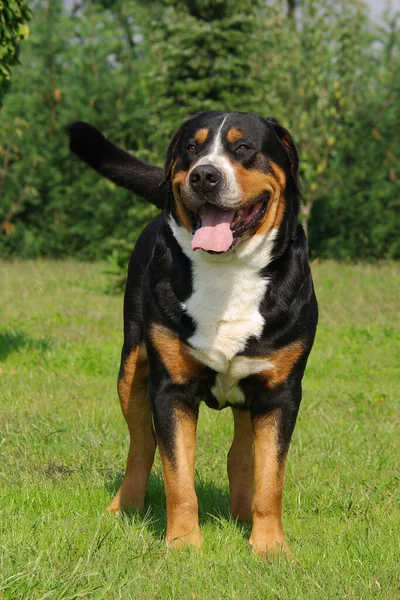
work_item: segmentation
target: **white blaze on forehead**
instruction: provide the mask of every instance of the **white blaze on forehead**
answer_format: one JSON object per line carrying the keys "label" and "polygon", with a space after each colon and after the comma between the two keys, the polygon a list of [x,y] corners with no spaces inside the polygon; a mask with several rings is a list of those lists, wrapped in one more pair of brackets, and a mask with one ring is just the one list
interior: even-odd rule
{"label": "white blaze on forehead", "polygon": [[[226,209],[233,208],[237,209],[237,205],[241,198],[241,189],[236,180],[236,174],[232,165],[223,152],[222,135],[222,131],[225,123],[229,115],[225,115],[218,129],[210,149],[208,153],[193,164],[187,175],[197,166],[206,164],[214,166],[221,172],[223,180],[220,192],[221,198]],[[184,189],[186,193],[190,193],[189,175],[185,183]]]}
{"label": "white blaze on forehead", "polygon": [[217,132],[215,137],[209,154],[202,158],[197,164],[204,164],[205,161],[215,156],[216,157],[222,154],[222,150],[223,150],[221,141],[221,137],[222,129],[228,116],[227,114],[223,119],[221,124]]}
{"label": "white blaze on forehead", "polygon": [[193,167],[204,164],[210,164],[215,165],[219,163],[226,162],[230,167],[230,164],[224,156],[223,154],[222,135],[222,130],[228,115],[226,115],[223,120],[216,134],[214,139],[210,150],[208,154],[204,156],[198,161],[197,161]]}

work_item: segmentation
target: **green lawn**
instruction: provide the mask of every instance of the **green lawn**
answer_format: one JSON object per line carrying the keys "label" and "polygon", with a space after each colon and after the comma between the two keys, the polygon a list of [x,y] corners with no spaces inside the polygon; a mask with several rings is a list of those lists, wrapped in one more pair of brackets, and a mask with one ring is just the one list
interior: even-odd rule
{"label": "green lawn", "polygon": [[202,552],[166,550],[164,543],[165,501],[158,458],[151,477],[145,513],[117,517],[105,513],[105,507],[119,486],[127,452],[127,432],[115,392],[121,342],[122,298],[104,294],[107,280],[100,264],[40,261],[0,263],[1,298],[0,313],[0,600],[99,598],[103,599],[277,599],[282,600],[399,598],[400,530],[399,458],[400,442],[400,264],[350,266],[325,263],[312,265],[320,308],[320,324],[304,381],[303,402],[289,455],[284,500],[284,527],[294,558],[291,562],[281,557],[271,562],[250,555],[247,543],[250,528],[238,525],[229,518],[226,465],[232,427],[230,411],[217,412],[202,407],[199,425],[196,477],[204,542]]}

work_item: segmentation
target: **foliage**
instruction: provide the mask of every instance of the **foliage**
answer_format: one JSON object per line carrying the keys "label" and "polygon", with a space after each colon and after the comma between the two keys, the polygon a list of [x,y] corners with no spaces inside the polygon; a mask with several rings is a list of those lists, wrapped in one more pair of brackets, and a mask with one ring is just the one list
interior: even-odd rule
{"label": "foliage", "polygon": [[400,258],[399,161],[400,83],[399,21],[388,13],[379,27],[372,23],[362,2],[338,0],[242,2],[240,12],[234,0],[158,0],[154,2],[111,0],[77,2],[69,13],[61,0],[35,1],[31,37],[23,49],[20,65],[0,116],[0,250],[4,256],[73,255],[83,258],[110,257],[112,271],[125,271],[128,254],[143,224],[155,213],[152,207],[97,176],[69,154],[64,126],[73,119],[87,120],[105,132],[112,140],[145,159],[161,164],[169,138],[185,116],[204,109],[253,111],[277,117],[292,133],[300,149],[303,196],[302,220],[308,229],[311,255],[353,259]]}
{"label": "foliage", "polygon": [[400,105],[394,100],[398,94],[400,57],[398,21],[387,19],[386,26],[377,31],[369,21],[363,5],[359,2],[307,0],[297,7],[297,20],[288,21],[283,8],[276,6],[275,12],[271,12],[265,25],[265,45],[262,55],[268,65],[268,88],[260,82],[258,106],[267,105],[266,111],[275,115],[290,129],[299,147],[304,203],[302,209],[303,222],[309,228],[309,240],[312,255],[341,258],[381,258],[385,256],[400,258],[396,232],[400,230],[399,194],[400,181],[397,169],[400,145],[396,131],[400,118]]}
{"label": "foliage", "polygon": [[396,100],[400,92],[400,76],[399,29],[395,19],[388,20],[385,27],[371,40],[368,46],[360,44],[358,31],[348,42],[353,71],[346,64],[341,86],[336,85],[339,98],[344,107],[330,163],[324,176],[323,186],[317,191],[310,223],[310,242],[314,254],[325,257],[372,259],[387,257],[400,258],[400,240],[398,234],[400,230],[400,180],[399,171],[400,141],[397,133],[400,121],[400,104]]}
{"label": "foliage", "polygon": [[[158,20],[153,22],[152,41],[150,48],[153,68],[150,74],[155,101],[151,111],[157,136],[165,142],[165,137],[171,135],[171,124],[177,127],[184,118],[201,110],[248,110],[257,82],[248,75],[253,53],[258,44],[257,39],[258,30],[257,19],[259,2],[248,0],[243,1],[239,12],[235,0],[219,0],[215,3],[208,0],[199,0],[195,2],[188,0],[166,0],[166,7],[159,16]],[[156,59],[162,56],[162,61]]]}
{"label": "foliage", "polygon": [[20,41],[29,37],[29,28],[26,24],[31,15],[28,5],[28,0],[1,0],[0,3],[0,107],[2,105],[5,93],[9,90],[11,83],[11,67],[18,62],[19,48]]}
{"label": "foliage", "polygon": [[[149,28],[149,46],[151,70],[149,74],[149,87],[151,102],[147,104],[150,128],[148,140],[155,158],[161,161],[172,133],[186,117],[202,110],[249,110],[249,98],[254,96],[256,81],[248,76],[251,59],[248,48],[258,46],[257,8],[259,3],[249,0],[242,1],[240,13],[234,0],[220,0],[216,2],[208,0],[164,0],[165,8],[155,14]],[[117,288],[124,284],[127,263],[134,241],[134,235],[128,235],[126,241],[116,246],[110,258]]]}
{"label": "foliage", "polygon": [[[89,121],[106,132],[110,130],[118,143],[139,154],[145,145],[147,126],[143,107],[145,94],[144,63],[136,59],[141,51],[140,43],[132,45],[122,27],[120,13],[88,6],[75,14],[66,15],[61,1],[53,0],[42,8],[38,7],[32,25],[32,38],[26,49],[24,63],[12,94],[4,107],[0,127],[0,152],[4,157],[2,202],[4,214],[8,212],[25,185],[30,186],[25,199],[2,239],[3,255],[17,254],[22,256],[75,254],[83,258],[94,258],[110,253],[114,238],[120,239],[128,232],[126,214],[133,206],[138,207],[139,216],[134,225],[136,234],[152,214],[145,202],[135,201],[129,193],[100,178],[81,164],[69,153],[65,128],[69,121],[80,118]],[[24,115],[24,129],[12,130],[16,115]],[[129,124],[131,118],[137,124],[133,132]],[[7,158],[12,150],[15,156]]]}

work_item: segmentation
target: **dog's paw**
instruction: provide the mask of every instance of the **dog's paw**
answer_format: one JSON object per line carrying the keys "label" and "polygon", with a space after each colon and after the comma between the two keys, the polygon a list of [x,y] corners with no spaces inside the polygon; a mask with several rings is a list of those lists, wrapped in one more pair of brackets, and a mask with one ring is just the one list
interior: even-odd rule
{"label": "dog's paw", "polygon": [[202,545],[203,539],[199,526],[195,526],[189,531],[185,531],[173,530],[167,532],[166,540],[167,546],[168,546],[174,549],[181,549],[189,546],[199,551]]}
{"label": "dog's paw", "polygon": [[253,554],[264,556],[266,555],[272,556],[282,554],[286,555],[289,558],[291,554],[290,549],[283,536],[277,536],[259,537],[251,536],[249,540],[249,545],[251,549]]}
{"label": "dog's paw", "polygon": [[107,511],[111,513],[119,513],[123,508],[120,501],[118,494],[117,494],[109,504],[107,507]]}

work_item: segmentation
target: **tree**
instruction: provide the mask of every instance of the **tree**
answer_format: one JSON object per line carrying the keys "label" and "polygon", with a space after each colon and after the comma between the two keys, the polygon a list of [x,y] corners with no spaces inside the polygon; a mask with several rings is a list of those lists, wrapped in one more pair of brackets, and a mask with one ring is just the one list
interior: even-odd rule
{"label": "tree", "polygon": [[29,32],[29,28],[26,24],[31,15],[28,5],[28,0],[7,0],[7,2],[0,2],[0,108],[2,104],[5,94],[9,90],[11,83],[11,67],[18,62],[20,40],[27,39]]}
{"label": "tree", "polygon": [[[145,64],[140,43],[131,46],[123,29],[118,11],[87,3],[77,12],[67,13],[61,0],[53,0],[36,6],[32,23],[33,36],[21,55],[22,63],[14,82],[11,101],[6,102],[0,117],[0,159],[7,167],[0,176],[4,183],[0,192],[0,223],[5,221],[0,240],[0,246],[3,257],[15,253],[23,256],[50,255],[60,257],[71,254],[85,258],[103,257],[112,251],[115,238],[121,240],[132,230],[137,233],[152,213],[152,209],[125,190],[119,189],[89,170],[69,153],[65,127],[71,120],[84,119],[96,125],[122,146],[139,154],[147,147],[148,124],[143,110],[146,93]],[[15,127],[15,119],[23,115],[24,126]],[[135,210],[135,219],[127,221],[127,212]],[[131,23],[133,29],[138,23]]]}
{"label": "tree", "polygon": [[398,170],[400,147],[398,128],[400,121],[400,46],[399,19],[390,15],[379,29],[371,22],[360,0],[309,0],[295,3],[295,10],[289,17],[287,0],[245,1],[240,6],[232,0],[160,0],[150,3],[143,0],[105,0],[76,2],[68,13],[62,0],[32,0],[33,16],[29,44],[22,44],[21,65],[13,74],[13,86],[0,114],[0,251],[3,256],[74,255],[85,259],[111,256],[116,268],[124,271],[128,255],[143,224],[154,214],[153,208],[93,173],[69,154],[64,125],[75,119],[90,121],[117,144],[161,166],[168,141],[185,116],[204,109],[256,111],[264,116],[275,116],[291,131],[299,148],[304,201],[302,217],[308,228],[311,256],[343,258],[400,258],[400,178]]}
{"label": "tree", "polygon": [[149,75],[151,81],[151,102],[149,106],[153,127],[157,134],[153,139],[155,148],[164,149],[168,139],[185,117],[203,110],[248,110],[258,82],[250,76],[252,57],[259,45],[257,39],[259,2],[248,0],[241,1],[240,12],[236,0],[164,0],[165,7],[158,16],[158,20],[153,22],[153,30],[148,36],[153,67]]}

